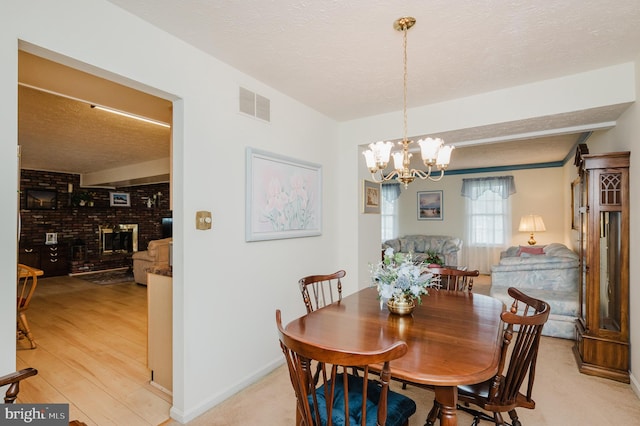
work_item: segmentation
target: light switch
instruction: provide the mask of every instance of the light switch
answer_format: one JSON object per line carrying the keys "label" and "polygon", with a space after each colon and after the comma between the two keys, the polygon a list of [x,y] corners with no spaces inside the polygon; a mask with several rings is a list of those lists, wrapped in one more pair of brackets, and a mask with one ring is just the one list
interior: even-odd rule
{"label": "light switch", "polygon": [[201,230],[206,230],[211,229],[212,225],[212,216],[211,212],[207,211],[196,211],[196,229]]}

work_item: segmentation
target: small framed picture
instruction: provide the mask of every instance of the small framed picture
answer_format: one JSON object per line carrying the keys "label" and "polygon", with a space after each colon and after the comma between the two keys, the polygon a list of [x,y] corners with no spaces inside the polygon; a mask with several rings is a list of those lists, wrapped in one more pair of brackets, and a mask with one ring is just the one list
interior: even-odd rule
{"label": "small framed picture", "polygon": [[126,193],[116,192],[110,192],[110,206],[121,207],[130,207],[130,194]]}
{"label": "small framed picture", "polygon": [[57,233],[46,233],[45,236],[45,244],[48,245],[53,245],[57,244],[58,240],[57,239]]}
{"label": "small framed picture", "polygon": [[27,189],[25,193],[25,208],[28,210],[55,210],[57,203],[57,192],[53,190]]}
{"label": "small framed picture", "polygon": [[436,190],[434,191],[419,191],[417,194],[417,215],[418,220],[443,220],[443,190]]}
{"label": "small framed picture", "polygon": [[380,195],[380,184],[371,181],[363,180],[363,213],[369,213],[380,214]]}

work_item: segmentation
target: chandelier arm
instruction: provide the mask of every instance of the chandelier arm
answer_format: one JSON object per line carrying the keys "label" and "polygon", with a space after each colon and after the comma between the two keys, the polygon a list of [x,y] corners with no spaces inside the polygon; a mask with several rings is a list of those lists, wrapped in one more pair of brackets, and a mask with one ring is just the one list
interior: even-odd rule
{"label": "chandelier arm", "polygon": [[394,170],[394,171],[389,174],[385,176],[382,172],[382,170],[379,170],[379,171],[375,173],[371,173],[371,177],[374,182],[379,183],[385,182],[390,180],[398,176],[398,172]]}
{"label": "chandelier arm", "polygon": [[441,169],[440,170],[440,176],[436,178],[432,176],[429,176],[429,180],[436,182],[441,180],[444,176],[445,172],[445,169],[443,168]]}
{"label": "chandelier arm", "polygon": [[444,168],[438,170],[440,172],[439,176],[435,177],[432,174],[432,168],[433,167],[429,166],[426,172],[421,170],[415,169],[411,169],[410,173],[415,176],[421,178],[419,179],[425,180],[427,179],[435,182],[441,180],[444,176],[445,171]]}

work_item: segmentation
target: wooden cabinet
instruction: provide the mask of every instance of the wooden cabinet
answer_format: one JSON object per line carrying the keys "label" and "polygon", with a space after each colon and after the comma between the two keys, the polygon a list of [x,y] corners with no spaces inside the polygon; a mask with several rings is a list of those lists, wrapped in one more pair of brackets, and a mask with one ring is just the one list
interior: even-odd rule
{"label": "wooden cabinet", "polygon": [[18,258],[18,263],[33,267],[40,270],[40,251],[38,247],[21,247],[19,251]]}
{"label": "wooden cabinet", "polygon": [[68,249],[66,245],[62,244],[53,244],[49,245],[40,245],[20,247],[18,257],[18,262],[42,270],[44,274],[43,277],[65,275],[69,273],[68,254]]}
{"label": "wooden cabinet", "polygon": [[574,350],[579,369],[583,373],[629,383],[629,173],[629,151],[594,155],[582,153],[576,160],[579,170],[581,190],[580,195],[580,285],[580,312],[576,327],[576,342]]}

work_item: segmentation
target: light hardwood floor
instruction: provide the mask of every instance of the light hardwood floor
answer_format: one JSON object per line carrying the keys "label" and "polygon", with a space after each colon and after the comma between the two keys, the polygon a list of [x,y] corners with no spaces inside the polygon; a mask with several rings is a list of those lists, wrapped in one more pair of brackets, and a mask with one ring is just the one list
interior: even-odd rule
{"label": "light hardwood floor", "polygon": [[18,341],[17,368],[35,367],[40,373],[22,382],[18,402],[48,403],[70,403],[70,418],[80,420],[90,425],[159,425],[168,419],[171,405],[171,397],[149,385],[149,371],[146,366],[147,322],[147,300],[146,287],[131,282],[113,285],[97,285],[74,277],[53,277],[40,280],[27,314],[30,326],[39,347],[31,351],[26,340]]}

